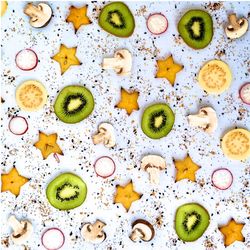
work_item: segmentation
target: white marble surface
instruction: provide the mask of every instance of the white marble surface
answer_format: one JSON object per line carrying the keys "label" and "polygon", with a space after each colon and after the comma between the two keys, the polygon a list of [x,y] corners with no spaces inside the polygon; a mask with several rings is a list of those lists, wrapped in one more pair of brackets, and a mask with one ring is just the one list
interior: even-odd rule
{"label": "white marble surface", "polygon": [[[30,182],[23,187],[20,195],[16,199],[11,193],[1,193],[1,223],[2,237],[9,236],[10,229],[5,222],[10,214],[29,219],[34,224],[34,234],[27,245],[33,250],[42,249],[40,238],[43,231],[49,227],[60,227],[67,238],[63,250],[99,249],[150,249],[193,250],[224,249],[222,236],[218,229],[218,225],[225,224],[232,216],[237,221],[246,223],[243,232],[246,243],[236,243],[227,249],[245,250],[250,248],[249,201],[249,189],[243,185],[249,180],[250,161],[241,162],[229,160],[223,154],[220,148],[220,139],[227,130],[236,126],[250,129],[250,107],[243,104],[238,95],[238,89],[244,82],[249,81],[250,62],[249,57],[250,31],[242,38],[232,42],[226,39],[223,30],[229,12],[234,11],[240,15],[249,16],[250,2],[225,2],[218,11],[207,8],[213,17],[214,25],[214,38],[207,48],[197,51],[186,46],[178,37],[176,26],[179,19],[186,10],[194,8],[204,9],[208,4],[197,2],[127,2],[135,16],[136,24],[135,32],[130,38],[122,39],[109,35],[100,28],[97,22],[98,10],[104,3],[89,3],[88,14],[93,23],[83,27],[74,35],[73,25],[65,22],[70,5],[81,6],[86,2],[50,2],[55,14],[48,26],[42,29],[35,29],[29,26],[27,17],[22,12],[25,2],[9,2],[9,7],[5,15],[1,19],[2,55],[1,68],[2,96],[6,102],[2,105],[1,125],[2,133],[2,157],[1,170],[7,172],[15,165],[21,174],[31,178]],[[57,120],[53,111],[53,104],[58,91],[69,84],[85,84],[93,93],[96,105],[93,113],[89,118],[77,124],[71,125],[65,124]],[[83,178],[89,187],[86,202],[81,206],[68,212],[59,211],[50,206],[45,196],[45,189],[50,180],[59,174],[67,171],[74,172]],[[184,243],[178,239],[173,226],[176,208],[186,202],[197,202],[206,207],[211,216],[210,226],[200,239],[192,243]],[[176,121],[173,129],[167,137],[156,141],[147,138],[141,131],[140,124],[143,109],[148,105],[160,101],[167,101],[176,114]],[[204,62],[214,58],[220,58],[228,63],[233,73],[233,82],[229,90],[219,96],[206,95],[197,83],[196,75]],[[41,111],[33,113],[20,111],[15,100],[15,89],[23,81],[29,79],[37,79],[45,85],[49,94],[48,104]],[[133,53],[133,69],[130,77],[117,77],[113,71],[102,71],[100,65],[103,57],[111,56],[117,48],[127,48]],[[197,111],[203,105],[211,105],[216,111],[219,118],[219,126],[215,133],[211,136],[188,126],[186,115]],[[59,164],[52,156],[43,161],[40,152],[32,145],[38,138],[38,130],[48,133],[57,132],[60,138],[59,143],[64,153]],[[151,186],[147,174],[139,169],[140,158],[147,153],[157,153],[166,158],[167,170],[160,175],[160,186]],[[165,79],[155,79],[156,65],[156,58],[163,58],[172,53],[176,61],[185,65],[184,70],[177,75],[176,83],[173,88]],[[94,222],[97,218],[106,222],[107,240],[98,246],[94,246],[83,241],[80,235],[81,222]],[[181,159],[188,153],[201,168],[197,173],[197,183],[192,183],[185,180],[177,183],[174,182],[175,171],[172,159]],[[143,194],[142,198],[133,204],[128,214],[122,206],[113,204],[115,185],[127,183],[131,178],[134,182],[135,190]],[[50,59],[58,50],[61,43],[70,46],[77,46],[77,56],[82,62],[82,66],[72,67],[61,77],[58,64]],[[94,146],[90,138],[101,121],[109,121],[114,125],[117,135],[117,146],[113,149],[107,149],[101,146]],[[137,218],[144,218],[155,225],[156,235],[150,243],[132,243],[128,237],[131,229],[131,223]],[[140,109],[128,117],[125,111],[113,108],[119,99],[121,87],[135,89],[140,92],[139,103]],[[15,65],[14,59],[17,51],[29,47],[37,51],[39,63],[36,69],[28,72],[21,71]],[[160,36],[153,36],[147,31],[145,19],[151,12],[163,12],[170,22],[167,32]],[[217,167],[228,167],[235,177],[232,187],[226,191],[219,191],[211,186],[211,174]],[[98,156],[107,155],[113,158],[117,167],[114,175],[105,180],[96,176],[92,165]],[[29,125],[28,133],[20,137],[11,134],[8,128],[9,117],[13,114],[19,114],[27,118]],[[155,224],[156,217],[163,215],[161,227]],[[9,249],[24,249],[10,244]],[[224,56],[217,53],[225,50]],[[206,242],[211,242],[210,249]]]}

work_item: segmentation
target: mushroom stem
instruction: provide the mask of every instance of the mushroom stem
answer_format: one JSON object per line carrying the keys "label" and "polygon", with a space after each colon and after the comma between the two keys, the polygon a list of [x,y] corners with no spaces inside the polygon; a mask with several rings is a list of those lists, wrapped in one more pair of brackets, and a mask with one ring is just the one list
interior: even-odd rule
{"label": "mushroom stem", "polygon": [[159,184],[159,169],[151,165],[147,168],[147,172],[149,173],[150,182],[153,184]]}
{"label": "mushroom stem", "polygon": [[229,14],[228,18],[231,25],[232,25],[234,29],[239,29],[241,27],[238,21],[237,17],[235,13],[231,14]]}
{"label": "mushroom stem", "polygon": [[8,223],[13,230],[14,231],[22,231],[24,227],[22,223],[18,221],[14,215],[13,215],[9,217],[8,222]]}
{"label": "mushroom stem", "polygon": [[93,140],[94,145],[95,144],[104,143],[106,141],[105,137],[105,133],[101,132],[97,133],[95,136],[94,134],[92,138]]}
{"label": "mushroom stem", "polygon": [[136,229],[133,230],[130,236],[130,239],[134,241],[137,241],[141,239],[144,235],[141,230],[140,230],[136,228]]}
{"label": "mushroom stem", "polygon": [[122,57],[118,56],[120,57],[110,58],[104,58],[103,61],[103,66],[102,64],[103,69],[116,69],[118,70],[123,67],[124,63],[124,59],[123,61]]}
{"label": "mushroom stem", "polygon": [[41,13],[41,8],[38,4],[38,6],[36,6],[30,3],[29,4],[28,3],[24,9],[24,13],[29,16],[33,19],[33,18],[37,18]]}
{"label": "mushroom stem", "polygon": [[188,117],[190,125],[193,126],[197,126],[197,125],[202,128],[206,128],[207,126],[210,122],[210,120],[208,116],[203,113],[201,114],[193,115],[189,115]]}

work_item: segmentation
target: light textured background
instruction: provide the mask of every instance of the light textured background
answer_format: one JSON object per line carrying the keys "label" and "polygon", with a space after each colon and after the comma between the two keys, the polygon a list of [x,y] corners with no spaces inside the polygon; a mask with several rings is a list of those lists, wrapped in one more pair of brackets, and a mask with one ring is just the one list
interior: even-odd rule
{"label": "light textured background", "polygon": [[[42,249],[40,239],[42,232],[49,227],[60,227],[66,236],[64,250],[79,249],[157,249],[185,250],[200,249],[224,249],[222,236],[218,229],[218,225],[226,224],[231,217],[240,222],[246,223],[243,232],[246,239],[244,243],[236,243],[227,249],[242,250],[250,248],[249,203],[249,185],[250,161],[241,162],[228,160],[223,154],[220,148],[220,139],[227,130],[236,127],[250,128],[249,106],[243,105],[238,96],[238,89],[244,82],[249,81],[250,33],[233,42],[226,40],[223,29],[229,12],[236,12],[240,15],[249,16],[250,3],[226,2],[216,11],[206,3],[168,2],[127,2],[135,16],[136,26],[133,36],[127,39],[116,38],[100,29],[97,22],[99,10],[103,3],[89,3],[88,15],[94,24],[82,27],[75,35],[72,24],[65,22],[70,5],[82,6],[85,2],[50,2],[54,12],[54,16],[47,28],[35,29],[28,24],[28,19],[23,13],[24,2],[9,2],[9,7],[3,18],[1,27],[2,43],[1,47],[2,59],[2,96],[6,102],[2,105],[2,172],[8,172],[14,165],[23,176],[31,177],[31,181],[23,187],[20,195],[16,198],[8,192],[1,194],[1,229],[3,238],[9,235],[10,229],[6,223],[8,216],[13,213],[19,218],[27,218],[33,223],[35,231],[28,245],[32,250]],[[96,103],[94,111],[89,118],[77,124],[67,125],[57,120],[53,110],[53,104],[59,90],[69,84],[84,84],[92,91]],[[45,187],[57,174],[71,171],[82,177],[89,187],[86,202],[81,206],[68,212],[58,211],[49,205],[45,196]],[[214,37],[210,45],[202,50],[196,51],[188,47],[178,37],[176,26],[182,14],[187,10],[194,8],[206,9],[212,15],[214,23]],[[184,243],[178,239],[173,226],[175,210],[178,206],[188,202],[198,202],[208,209],[211,216],[210,226],[201,238],[193,243]],[[148,138],[141,132],[140,123],[142,112],[148,104],[168,101],[177,116],[173,131],[165,138],[155,141]],[[196,75],[205,61],[219,57],[230,65],[233,75],[233,82],[229,90],[219,96],[208,96],[197,84]],[[15,101],[15,90],[18,85],[29,78],[41,81],[47,88],[49,95],[48,103],[41,111],[33,113],[20,111]],[[100,65],[104,57],[111,56],[118,48],[127,48],[133,53],[133,67],[131,77],[117,77],[113,71],[102,71]],[[219,124],[217,131],[211,136],[188,126],[186,115],[195,112],[205,105],[211,106],[218,112]],[[38,139],[38,130],[48,133],[57,132],[60,138],[59,143],[64,153],[59,164],[51,155],[47,160],[42,160],[40,151],[31,145]],[[156,153],[163,156],[167,163],[167,170],[161,174],[159,187],[150,185],[148,175],[139,169],[139,163],[142,156],[149,153]],[[173,88],[165,79],[155,79],[156,65],[156,58],[164,58],[172,53],[176,61],[184,65],[184,70],[177,75],[176,83]],[[116,184],[125,184],[132,178],[136,191],[142,193],[143,197],[133,205],[127,214],[122,206],[112,204]],[[197,183],[192,183],[185,180],[177,183],[174,182],[175,171],[172,159],[181,159],[188,153],[201,168],[197,173]],[[80,235],[81,223],[94,221],[100,219],[107,223],[105,230],[108,239],[96,247],[83,241]],[[69,46],[77,46],[77,56],[82,62],[82,66],[72,67],[61,77],[58,64],[50,59],[58,50],[61,43]],[[96,130],[99,123],[107,120],[115,126],[117,137],[117,147],[109,150],[101,146],[93,146],[91,136]],[[144,218],[153,223],[156,231],[155,239],[148,243],[132,243],[128,237],[131,231],[131,223],[137,218]],[[139,101],[140,110],[128,117],[124,110],[119,110],[114,108],[120,97],[120,87],[138,90],[140,94]],[[17,52],[24,48],[33,48],[39,56],[39,64],[35,70],[27,72],[19,70],[15,65],[14,59]],[[146,27],[145,20],[151,12],[163,12],[170,22],[167,32],[160,36],[151,36]],[[234,175],[234,183],[228,191],[219,191],[211,186],[211,174],[217,167],[228,167]],[[92,163],[101,155],[107,155],[113,158],[117,166],[115,174],[106,180],[95,176]],[[9,116],[19,114],[27,118],[30,130],[23,136],[14,136],[8,129]],[[154,224],[158,216],[162,216],[161,226]],[[10,244],[10,249],[24,249]]]}

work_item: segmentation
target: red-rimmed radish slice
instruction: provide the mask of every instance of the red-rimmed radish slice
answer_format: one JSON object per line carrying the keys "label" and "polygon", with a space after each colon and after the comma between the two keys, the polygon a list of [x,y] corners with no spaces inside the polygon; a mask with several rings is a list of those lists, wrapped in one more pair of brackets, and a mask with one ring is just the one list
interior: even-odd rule
{"label": "red-rimmed radish slice", "polygon": [[149,16],[147,20],[147,27],[148,29],[152,34],[159,35],[163,33],[167,30],[168,26],[168,21],[166,17],[163,14],[159,13],[154,13]]}
{"label": "red-rimmed radish slice", "polygon": [[16,135],[22,135],[26,133],[28,129],[28,123],[26,119],[24,117],[20,116],[14,116],[14,118],[13,116],[9,122],[9,128],[10,132]]}
{"label": "red-rimmed radish slice", "polygon": [[33,50],[29,49],[26,49],[19,51],[16,56],[15,61],[18,68],[22,70],[27,71],[34,69],[37,65],[38,63],[38,59],[37,55]]}
{"label": "red-rimmed radish slice", "polygon": [[42,243],[43,246],[48,250],[57,250],[61,248],[64,244],[65,240],[65,237],[62,231],[58,228],[48,228],[43,234],[41,239]]}
{"label": "red-rimmed radish slice", "polygon": [[240,89],[239,94],[242,101],[246,104],[250,105],[250,82],[243,84]]}
{"label": "red-rimmed radish slice", "polygon": [[116,167],[114,162],[110,157],[104,156],[96,160],[95,165],[94,163],[94,168],[97,175],[103,178],[105,178],[109,177],[114,174]]}
{"label": "red-rimmed radish slice", "polygon": [[233,176],[231,172],[226,168],[221,168],[216,170],[215,170],[212,175],[212,181],[213,185],[219,189],[224,190],[228,189],[232,184],[233,182]]}

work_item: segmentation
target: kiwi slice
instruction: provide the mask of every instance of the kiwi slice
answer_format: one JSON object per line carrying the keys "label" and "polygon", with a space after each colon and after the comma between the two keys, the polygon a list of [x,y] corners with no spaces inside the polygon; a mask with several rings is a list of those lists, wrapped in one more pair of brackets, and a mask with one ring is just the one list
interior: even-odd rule
{"label": "kiwi slice", "polygon": [[174,114],[171,108],[166,104],[162,103],[157,103],[159,104],[154,104],[146,108],[143,114],[141,124],[142,129],[144,133],[144,134],[153,139],[159,139],[166,136],[171,130],[173,126],[175,118]]}
{"label": "kiwi slice", "polygon": [[206,230],[210,223],[210,217],[206,209],[202,206],[196,203],[188,203],[179,207],[176,212],[175,219],[175,228],[176,232],[180,239],[187,242],[191,242],[196,240],[201,237]]}
{"label": "kiwi slice", "polygon": [[116,36],[121,37],[127,37],[131,36],[133,32],[135,27],[135,23],[133,15],[128,7],[128,6],[121,2],[113,2],[109,4],[108,4],[102,9],[100,14],[99,17],[99,25],[107,32]]}
{"label": "kiwi slice", "polygon": [[200,49],[204,48],[211,42],[213,35],[213,22],[211,16],[206,12],[202,10],[190,10],[184,14],[180,20],[178,24],[178,30],[181,36],[185,42],[186,44],[195,49]]}
{"label": "kiwi slice", "polygon": [[91,114],[94,108],[94,100],[92,95],[90,91],[86,88],[82,86],[75,85],[71,85],[64,88],[62,90],[57,97],[57,98],[54,105],[54,109],[55,113],[60,120],[66,123],[71,123],[71,124],[80,122]]}
{"label": "kiwi slice", "polygon": [[85,200],[87,193],[87,187],[85,183],[79,176],[69,173],[65,173],[58,176],[52,181],[49,184],[46,190],[46,195],[49,202],[52,206],[58,209],[63,210],[69,210],[77,207],[81,205]]}

